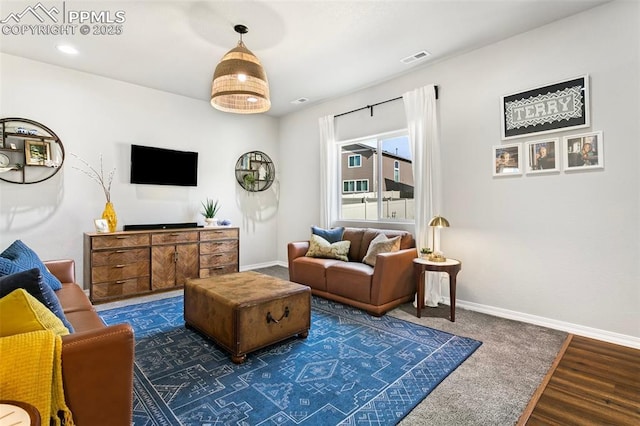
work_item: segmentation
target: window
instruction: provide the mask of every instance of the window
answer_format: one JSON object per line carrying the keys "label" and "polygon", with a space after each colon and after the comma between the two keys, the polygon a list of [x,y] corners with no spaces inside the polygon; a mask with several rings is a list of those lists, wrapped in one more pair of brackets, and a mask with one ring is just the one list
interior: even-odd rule
{"label": "window", "polygon": [[355,155],[350,155],[348,158],[348,167],[350,168],[361,167],[361,155],[357,154]]}
{"label": "window", "polygon": [[[340,219],[345,220],[389,221],[414,221],[414,211],[412,163],[407,132],[401,131],[340,142],[339,180],[342,184],[340,200]],[[403,173],[399,173],[402,167]]]}

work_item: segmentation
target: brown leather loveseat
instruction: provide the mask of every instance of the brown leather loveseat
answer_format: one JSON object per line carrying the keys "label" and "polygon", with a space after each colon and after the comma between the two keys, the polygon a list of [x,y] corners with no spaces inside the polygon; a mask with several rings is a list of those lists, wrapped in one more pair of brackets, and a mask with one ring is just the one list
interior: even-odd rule
{"label": "brown leather loveseat", "polygon": [[[310,286],[313,294],[362,309],[373,315],[379,316],[401,304],[413,299],[415,292],[415,282],[413,276],[413,260],[417,255],[413,235],[405,231],[383,230],[367,228],[345,228],[342,239],[351,241],[348,256],[349,262],[340,260],[308,257],[305,256],[309,247],[309,241],[292,242],[288,244],[288,255],[289,275],[291,281]],[[362,263],[371,242],[379,233],[383,233],[388,239],[400,235],[400,250],[396,252],[377,254],[375,267]]]}
{"label": "brown leather loveseat", "polygon": [[132,424],[133,369],[134,355],[134,335],[130,324],[122,324],[107,326],[102,322],[82,288],[75,283],[75,265],[73,260],[44,261],[47,268],[62,282],[62,289],[55,292],[60,302],[66,317],[74,328],[74,333],[62,337],[62,363],[63,383],[66,402],[73,415],[74,423],[78,426],[123,426]]}

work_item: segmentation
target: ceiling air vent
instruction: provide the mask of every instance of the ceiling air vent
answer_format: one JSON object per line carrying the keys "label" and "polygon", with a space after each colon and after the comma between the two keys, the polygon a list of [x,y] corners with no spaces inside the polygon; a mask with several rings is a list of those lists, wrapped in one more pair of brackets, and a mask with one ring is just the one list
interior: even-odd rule
{"label": "ceiling air vent", "polygon": [[401,62],[405,64],[410,64],[417,61],[421,60],[430,56],[430,53],[424,50],[402,59],[401,58]]}
{"label": "ceiling air vent", "polygon": [[302,97],[295,100],[291,101],[292,104],[300,104],[308,102],[310,100],[307,98]]}

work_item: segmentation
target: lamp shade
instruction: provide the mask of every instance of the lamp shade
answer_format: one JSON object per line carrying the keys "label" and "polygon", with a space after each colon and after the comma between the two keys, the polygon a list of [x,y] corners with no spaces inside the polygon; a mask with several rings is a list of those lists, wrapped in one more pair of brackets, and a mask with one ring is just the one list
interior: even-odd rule
{"label": "lamp shade", "polygon": [[[258,58],[240,40],[237,46],[225,54],[215,69],[212,85],[211,103],[214,108],[226,112],[246,114],[267,112],[271,106],[267,76]],[[238,25],[235,30],[241,34],[248,32],[246,27]]]}
{"label": "lamp shade", "polygon": [[447,219],[441,216],[434,216],[430,221],[427,226],[434,227],[450,227],[449,223]]}

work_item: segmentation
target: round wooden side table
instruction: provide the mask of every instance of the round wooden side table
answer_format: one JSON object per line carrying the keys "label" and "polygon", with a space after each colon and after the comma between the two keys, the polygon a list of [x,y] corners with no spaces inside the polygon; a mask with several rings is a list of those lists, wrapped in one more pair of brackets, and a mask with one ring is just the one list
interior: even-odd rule
{"label": "round wooden side table", "polygon": [[457,274],[461,269],[461,261],[447,258],[444,262],[434,262],[421,258],[416,258],[413,260],[414,266],[414,273],[416,281],[417,305],[417,317],[421,318],[421,311],[424,307],[425,285],[425,271],[434,272],[446,272],[449,276],[450,298],[450,321],[455,322],[456,283]]}

